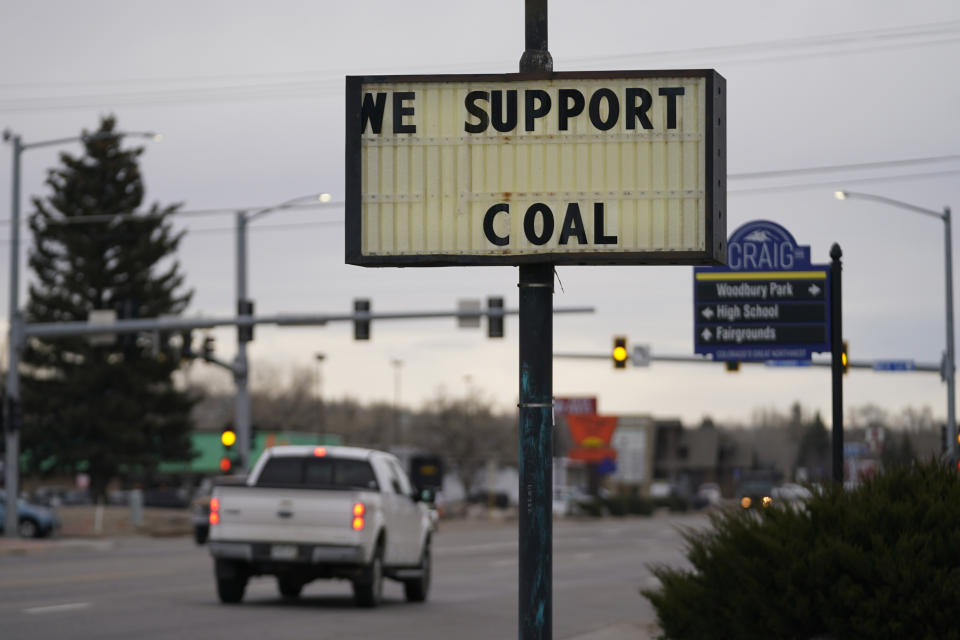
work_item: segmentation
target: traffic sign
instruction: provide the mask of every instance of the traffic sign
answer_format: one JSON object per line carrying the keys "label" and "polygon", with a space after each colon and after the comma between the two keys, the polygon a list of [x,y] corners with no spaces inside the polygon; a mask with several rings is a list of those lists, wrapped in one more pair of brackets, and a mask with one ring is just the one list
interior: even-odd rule
{"label": "traffic sign", "polygon": [[768,221],[753,221],[740,227],[732,234],[728,243],[728,267],[695,268],[694,277],[694,334],[695,353],[711,355],[715,360],[734,361],[773,361],[775,366],[784,366],[780,362],[809,361],[812,352],[829,351],[829,266],[810,264],[809,246],[799,246],[789,232],[778,224]]}
{"label": "traffic sign", "polygon": [[873,371],[912,371],[916,370],[916,363],[912,360],[878,360],[873,362]]}

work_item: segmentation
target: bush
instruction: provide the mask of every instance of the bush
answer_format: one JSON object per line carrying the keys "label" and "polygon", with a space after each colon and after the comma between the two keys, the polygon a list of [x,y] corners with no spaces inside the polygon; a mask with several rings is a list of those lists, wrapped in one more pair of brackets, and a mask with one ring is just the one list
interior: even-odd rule
{"label": "bush", "polygon": [[581,512],[586,515],[596,517],[602,517],[604,514],[604,505],[598,498],[586,501],[582,501],[577,504],[578,507]]}
{"label": "bush", "polygon": [[652,570],[661,583],[660,589],[642,591],[655,608],[664,639],[679,640],[710,638],[809,640],[814,637],[887,639],[960,638],[955,611],[960,591],[960,482],[955,472],[934,460],[893,469],[850,491],[831,486],[797,507],[776,505],[761,511],[730,510],[711,515],[712,528],[684,532],[692,570],[658,566]]}

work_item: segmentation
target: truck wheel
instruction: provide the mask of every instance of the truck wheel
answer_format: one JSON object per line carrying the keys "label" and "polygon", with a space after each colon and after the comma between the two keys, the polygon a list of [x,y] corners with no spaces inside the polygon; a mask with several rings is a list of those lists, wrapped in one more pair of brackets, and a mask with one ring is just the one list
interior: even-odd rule
{"label": "truck wheel", "polygon": [[225,604],[239,603],[243,598],[249,577],[242,564],[220,559],[215,559],[215,575],[219,600]]}
{"label": "truck wheel", "polygon": [[295,599],[299,597],[303,588],[304,584],[297,580],[289,577],[281,576],[277,576],[277,582],[278,590],[283,598],[288,599]]}
{"label": "truck wheel", "polygon": [[407,602],[424,602],[427,598],[431,580],[431,553],[430,542],[428,538],[424,545],[419,567],[422,573],[420,577],[416,579],[404,582],[404,590]]}
{"label": "truck wheel", "polygon": [[363,570],[361,577],[353,582],[354,597],[357,604],[362,607],[372,608],[378,606],[382,598],[383,582],[383,572],[382,557],[383,551],[382,544],[378,544],[371,561]]}

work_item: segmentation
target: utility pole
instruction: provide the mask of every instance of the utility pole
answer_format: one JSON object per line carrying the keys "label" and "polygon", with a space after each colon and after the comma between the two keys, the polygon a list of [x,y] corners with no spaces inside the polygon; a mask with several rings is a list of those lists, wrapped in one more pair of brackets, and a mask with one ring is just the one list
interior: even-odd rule
{"label": "utility pole", "polygon": [[16,505],[19,492],[19,430],[21,425],[19,367],[21,345],[19,303],[19,257],[20,221],[20,165],[23,148],[21,136],[4,131],[4,138],[12,141],[13,161],[11,215],[11,232],[8,321],[8,364],[5,401],[3,406],[6,447],[5,464],[6,509],[4,529],[7,537],[17,537],[18,519]]}
{"label": "utility pole", "polygon": [[[250,468],[251,414],[249,388],[249,363],[247,355],[247,343],[249,339],[249,332],[245,327],[237,325],[237,353],[233,369],[236,388],[235,409],[235,425],[237,432],[243,473],[248,473]],[[236,292],[238,317],[247,309],[247,249],[246,245],[248,220],[246,211],[238,211],[236,215],[236,267],[237,271]]]}

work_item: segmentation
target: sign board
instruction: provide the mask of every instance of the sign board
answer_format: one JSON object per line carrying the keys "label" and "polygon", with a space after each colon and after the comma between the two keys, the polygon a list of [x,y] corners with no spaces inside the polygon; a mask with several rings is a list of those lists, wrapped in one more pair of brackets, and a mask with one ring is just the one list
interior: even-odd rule
{"label": "sign board", "polygon": [[771,221],[753,221],[740,227],[732,234],[728,243],[728,267],[696,268],[694,274],[694,352],[725,361],[786,361],[809,360],[813,352],[830,351],[829,312],[830,266],[810,264],[809,246],[799,246],[787,229]]}
{"label": "sign board", "polygon": [[725,79],[713,70],[561,72],[538,74],[390,76],[347,76],[346,83],[346,263],[367,266],[513,265],[536,262],[563,264],[722,264],[726,255]]}
{"label": "sign board", "polygon": [[554,414],[556,418],[569,415],[592,415],[597,413],[597,400],[596,396],[556,396],[554,399]]}
{"label": "sign board", "polygon": [[913,371],[917,368],[914,360],[878,360],[873,362],[872,370],[877,371]]}
{"label": "sign board", "polygon": [[474,313],[477,315],[463,316],[458,316],[457,321],[459,328],[479,328],[481,323],[481,308],[482,304],[480,299],[462,299],[458,301],[458,312],[463,313]]}
{"label": "sign board", "polygon": [[651,350],[649,345],[634,345],[631,356],[631,365],[638,367],[646,367],[650,366],[651,358]]}

